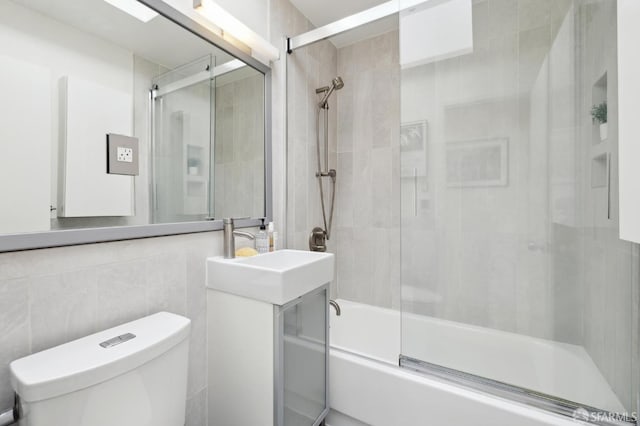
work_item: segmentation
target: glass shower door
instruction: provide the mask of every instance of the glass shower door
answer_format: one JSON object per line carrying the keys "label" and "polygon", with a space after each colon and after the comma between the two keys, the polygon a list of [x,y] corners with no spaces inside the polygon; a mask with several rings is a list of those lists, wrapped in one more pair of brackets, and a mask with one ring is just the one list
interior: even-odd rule
{"label": "glass shower door", "polygon": [[[423,2],[400,12],[401,97],[402,281],[402,364],[432,373],[463,376],[471,382],[496,385],[518,392],[523,389],[551,397],[545,401],[572,401],[571,408],[591,407],[623,418],[636,410],[637,359],[631,343],[639,328],[633,319],[639,310],[632,295],[638,285],[638,247],[618,239],[617,200],[617,137],[615,113],[617,108],[616,7],[615,0],[581,0],[549,2],[451,0],[442,2]],[[608,137],[602,138],[591,108],[609,104]]]}
{"label": "glass shower door", "polygon": [[154,89],[152,93],[153,113],[153,145],[152,150],[153,166],[153,223],[193,221],[203,220],[209,216],[212,200],[210,188],[211,174],[210,168],[212,152],[213,104],[215,92],[215,86],[213,78],[214,57],[208,56],[163,74],[153,80]]}

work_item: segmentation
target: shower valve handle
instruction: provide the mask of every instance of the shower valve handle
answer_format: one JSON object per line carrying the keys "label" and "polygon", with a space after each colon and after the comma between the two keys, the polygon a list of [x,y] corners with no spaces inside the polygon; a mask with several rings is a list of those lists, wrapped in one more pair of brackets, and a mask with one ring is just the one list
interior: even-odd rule
{"label": "shower valve handle", "polygon": [[330,177],[335,178],[337,175],[337,173],[335,169],[331,169],[327,172],[318,172],[316,173],[316,177]]}

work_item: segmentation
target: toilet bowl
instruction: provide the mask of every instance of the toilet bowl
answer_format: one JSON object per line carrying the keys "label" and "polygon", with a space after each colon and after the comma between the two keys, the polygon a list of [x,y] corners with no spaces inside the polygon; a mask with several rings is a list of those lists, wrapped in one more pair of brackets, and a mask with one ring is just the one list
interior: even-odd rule
{"label": "toilet bowl", "polygon": [[19,426],[185,426],[185,414],[190,320],[175,314],[162,312],[100,332],[11,362],[10,369],[12,386],[18,398],[17,408],[20,414]]}

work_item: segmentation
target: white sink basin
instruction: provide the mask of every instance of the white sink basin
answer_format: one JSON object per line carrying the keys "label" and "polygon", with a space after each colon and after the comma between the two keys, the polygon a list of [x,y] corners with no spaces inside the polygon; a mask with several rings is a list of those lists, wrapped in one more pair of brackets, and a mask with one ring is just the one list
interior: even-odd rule
{"label": "white sink basin", "polygon": [[334,274],[334,254],[293,250],[280,250],[273,252],[245,258],[226,259],[219,257],[207,259],[207,287],[213,289],[237,295],[278,305],[283,305],[333,280]]}

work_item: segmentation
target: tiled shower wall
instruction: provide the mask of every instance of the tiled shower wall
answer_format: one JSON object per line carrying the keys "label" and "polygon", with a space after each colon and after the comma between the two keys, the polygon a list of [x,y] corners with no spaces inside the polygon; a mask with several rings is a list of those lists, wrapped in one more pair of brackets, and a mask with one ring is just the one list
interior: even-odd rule
{"label": "tiled shower wall", "polygon": [[338,297],[373,305],[398,309],[400,305],[400,189],[399,169],[400,83],[400,72],[398,54],[398,31],[393,31],[338,49],[337,73],[344,79],[344,88],[337,93],[337,193],[334,235],[338,245],[338,255],[336,260]]}
{"label": "tiled shower wall", "polygon": [[[323,227],[318,181],[315,175],[317,168],[316,131],[319,96],[314,91],[318,88],[329,85],[337,72],[337,50],[329,41],[323,41],[294,51],[291,55],[283,55],[278,64],[274,64],[274,74],[286,71],[286,97],[282,90],[282,82],[278,82],[274,89],[274,103],[281,96],[287,100],[285,112],[281,110],[274,110],[274,140],[285,132],[287,141],[286,220],[286,242],[288,248],[309,250],[308,239],[312,229],[317,226]],[[298,35],[314,28],[309,21],[286,0],[273,0],[272,5],[272,43],[282,45],[286,36]],[[329,168],[338,169],[336,162],[336,98],[341,94],[337,91],[329,101]],[[324,178],[327,219],[329,212],[331,187],[328,180]],[[336,253],[335,237],[328,241],[328,252]],[[335,280],[332,284],[332,297],[336,297],[336,285]]]}
{"label": "tiled shower wall", "polygon": [[[336,48],[328,42],[322,42],[298,50],[288,57],[288,91],[289,95],[288,114],[288,169],[289,173],[288,222],[288,232],[289,246],[298,249],[309,249],[308,238],[311,231],[315,226],[323,227],[318,181],[316,177],[317,163],[316,129],[318,117],[318,104],[320,97],[315,92],[316,88],[327,86],[336,75]],[[336,99],[341,93],[336,91],[330,100],[329,119],[329,168],[337,169],[335,149],[336,137]],[[325,204],[328,221],[331,187],[328,179],[324,178]],[[335,252],[334,240],[329,239],[328,251]],[[324,164],[324,141],[321,140],[321,157]],[[323,126],[323,120],[320,116],[320,125]]]}
{"label": "tiled shower wall", "polygon": [[[416,212],[413,207],[413,179],[403,177],[403,212],[402,271],[403,293],[415,297],[403,297],[404,307],[415,312],[441,318],[544,338],[553,338],[554,321],[550,311],[556,301],[564,308],[564,300],[552,300],[548,267],[548,164],[547,149],[539,126],[530,124],[537,110],[533,108],[530,94],[568,8],[570,2],[536,2],[487,0],[473,2],[474,52],[402,71],[402,122],[427,121],[427,172],[419,194],[424,201]],[[502,185],[455,186],[448,183],[447,148],[452,142],[470,147],[478,143],[506,142],[506,182]]]}

